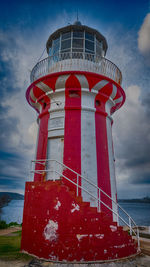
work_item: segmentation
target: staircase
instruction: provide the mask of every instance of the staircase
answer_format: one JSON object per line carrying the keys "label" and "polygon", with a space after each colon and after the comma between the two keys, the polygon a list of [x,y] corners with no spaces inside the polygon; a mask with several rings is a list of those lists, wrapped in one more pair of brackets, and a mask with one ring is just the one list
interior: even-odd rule
{"label": "staircase", "polygon": [[[119,226],[118,222],[114,222],[108,213],[103,212],[99,209],[100,199],[94,196],[98,204],[97,207],[91,207],[89,202],[85,202],[79,194],[79,190],[85,190],[89,194],[88,190],[82,187],[78,182],[80,177],[87,180],[87,179],[78,174],[77,182],[72,181],[56,168],[55,170],[59,176],[65,178],[53,181],[51,180],[43,182],[27,182],[26,187],[24,211],[22,237],[22,250],[39,257],[55,261],[77,261],[81,262],[90,261],[112,260],[130,256],[139,253],[139,243],[133,240],[127,231],[123,231],[123,227]],[[131,226],[132,218],[128,215],[130,224],[126,223],[129,227],[131,234],[137,235],[137,241],[138,239],[138,232]],[[66,180],[76,186],[76,191],[72,191],[65,181]],[[55,166],[60,165],[64,168],[70,169],[63,164],[55,161]],[[116,216],[126,222],[117,212]],[[45,161],[40,160],[39,163],[45,165]],[[105,204],[100,203],[104,205],[113,212],[113,210]],[[40,173],[44,171],[39,169],[36,172]],[[31,173],[36,171],[32,169],[31,169]],[[51,170],[45,170],[46,173]],[[120,207],[116,202],[117,207]]]}

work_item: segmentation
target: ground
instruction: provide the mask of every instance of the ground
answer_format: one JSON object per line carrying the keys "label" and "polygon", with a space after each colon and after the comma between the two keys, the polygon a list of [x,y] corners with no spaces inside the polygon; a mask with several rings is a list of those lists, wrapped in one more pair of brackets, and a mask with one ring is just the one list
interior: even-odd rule
{"label": "ground", "polygon": [[[54,263],[36,259],[37,258],[28,258],[24,257],[17,260],[0,259],[0,267],[130,267],[128,266],[137,267],[150,267],[150,242],[146,243],[146,239],[141,239],[141,244],[144,249],[146,248],[147,249],[142,251],[146,251],[146,254],[141,253],[141,254],[135,257],[128,259],[113,262],[101,263],[84,263],[80,264],[76,263],[63,263],[65,264],[59,263]],[[5,230],[0,230],[0,236],[6,236],[11,237],[15,236],[17,232],[15,231],[21,230],[21,229],[17,227],[12,227],[14,228],[3,229]],[[145,255],[148,254],[149,254],[149,255]]]}
{"label": "ground", "polygon": [[67,263],[63,264],[59,263],[53,263],[34,259],[28,262],[14,261],[1,261],[0,259],[0,267],[41,267],[131,267],[149,267],[150,265],[150,256],[142,254],[132,259],[130,259],[122,261],[106,263],[101,263],[77,264],[72,264]]}

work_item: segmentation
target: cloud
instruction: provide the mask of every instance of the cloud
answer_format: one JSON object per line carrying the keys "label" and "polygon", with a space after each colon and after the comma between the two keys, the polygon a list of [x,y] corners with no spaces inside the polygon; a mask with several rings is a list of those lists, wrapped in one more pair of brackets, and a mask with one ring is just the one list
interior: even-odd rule
{"label": "cloud", "polygon": [[[33,122],[36,121],[36,113],[31,108],[28,104],[26,100],[25,95],[26,90],[30,83],[29,76],[30,78],[30,71],[41,53],[42,40],[44,39],[44,32],[40,39],[39,46],[36,45],[37,40],[36,37],[36,29],[35,32],[35,36],[28,38],[26,38],[27,32],[24,36],[18,29],[14,28],[6,31],[0,31],[0,60],[3,71],[1,79],[1,89],[2,87],[1,96],[1,125],[2,129],[1,134],[1,143],[4,150],[8,151],[12,150],[19,153],[24,153],[25,156],[33,153],[33,148],[35,143],[36,135],[36,131],[32,126]],[[34,130],[34,135],[30,133]]]}
{"label": "cloud", "polygon": [[25,181],[29,179],[28,175],[29,171],[28,161],[27,157],[26,159],[23,157],[25,156],[18,153],[13,153],[1,152],[0,169],[1,170],[0,177],[0,191],[11,191],[11,190],[15,191],[15,190],[23,194]]}
{"label": "cloud", "polygon": [[138,47],[141,53],[146,57],[148,57],[147,60],[150,66],[150,61],[149,63],[150,57],[150,13],[148,13],[145,18],[143,23],[138,33]]}
{"label": "cloud", "polygon": [[[116,153],[116,165],[117,169],[116,173],[119,180],[118,185],[119,183],[120,189],[127,181],[129,185],[133,184],[145,184],[150,185],[150,118],[146,114],[146,109],[142,102],[141,98],[142,90],[138,85],[132,85],[127,88],[126,93],[126,102],[122,108],[114,115],[114,145]],[[130,186],[127,190],[130,191]]]}
{"label": "cloud", "polygon": [[145,107],[147,116],[148,116],[148,120],[150,116],[150,92],[147,92],[147,94],[143,96],[142,101],[142,103]]}
{"label": "cloud", "polygon": [[139,52],[136,41],[137,33],[133,30],[123,33],[123,27],[107,30],[107,37],[109,49],[108,48],[107,58],[113,62],[121,69],[123,77],[123,82],[122,86],[126,94],[126,101],[123,107],[113,115],[114,120],[113,129],[114,146],[116,159],[116,169],[117,185],[119,196],[126,198],[135,196],[140,197],[145,196],[150,188],[149,180],[150,178],[150,88],[149,69],[145,63],[145,59]]}
{"label": "cloud", "polygon": [[[138,176],[138,183],[139,185],[144,184],[150,185],[150,172],[146,173],[142,173],[144,172],[142,170],[141,172]],[[137,176],[133,176],[132,179],[132,184],[137,184]]]}
{"label": "cloud", "polygon": [[[5,28],[5,30],[0,29],[0,68],[1,98],[0,109],[1,113],[0,122],[1,127],[0,136],[0,153],[1,157],[0,166],[1,171],[0,175],[1,185],[0,183],[1,190],[6,187],[5,191],[24,187],[25,180],[34,178],[29,175],[30,160],[34,158],[35,154],[35,147],[37,132],[37,125],[36,121],[37,117],[36,113],[27,102],[25,96],[26,89],[30,84],[30,71],[37,62],[44,49],[48,37],[52,30],[56,30],[60,22],[62,26],[65,22],[65,16],[61,18],[58,16],[55,21],[47,21],[47,25],[39,25],[35,28],[26,29],[26,31],[21,31],[19,25],[16,27],[10,26]],[[46,51],[43,56],[43,58],[47,56]]]}

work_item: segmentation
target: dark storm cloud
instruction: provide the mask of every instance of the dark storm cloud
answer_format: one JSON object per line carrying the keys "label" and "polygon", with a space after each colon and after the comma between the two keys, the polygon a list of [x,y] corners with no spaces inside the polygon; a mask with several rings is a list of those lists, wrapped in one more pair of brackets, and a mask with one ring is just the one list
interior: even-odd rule
{"label": "dark storm cloud", "polygon": [[24,157],[19,154],[9,153],[1,151],[0,154],[0,158],[4,160],[0,160],[0,171],[1,169],[0,176],[0,189],[4,191],[11,190],[16,190],[19,188],[22,190],[24,190],[24,183],[28,178],[28,170],[27,165],[28,167],[27,161]]}
{"label": "dark storm cloud", "polygon": [[147,118],[150,122],[150,117],[149,119],[150,113],[150,92],[149,92],[145,95],[144,96],[142,100],[142,105],[145,107],[146,113],[148,116]]}
{"label": "dark storm cloud", "polygon": [[148,163],[150,164],[150,159],[149,155],[145,155],[145,157],[143,157],[139,155],[140,156],[133,157],[135,158],[128,158],[130,159],[126,160],[125,165],[130,168],[135,167],[137,166],[143,168],[141,167],[145,164],[149,164]]}
{"label": "dark storm cloud", "polygon": [[[135,140],[136,138],[136,132],[131,136],[129,137],[131,138],[128,143],[125,147],[124,150],[124,154],[125,166],[128,168],[140,167],[143,168],[148,164],[150,165],[150,141],[148,137],[149,133],[150,127],[148,127],[143,130],[141,126],[141,131],[137,133],[137,140]],[[149,126],[150,124],[149,124],[150,122],[148,122]],[[134,133],[134,128],[133,131]]]}
{"label": "dark storm cloud", "polygon": [[150,163],[150,141],[149,137],[150,125],[150,121],[147,121],[147,125],[143,125],[144,129],[143,129],[141,124],[141,129],[138,129],[138,133],[136,130],[133,125],[128,126],[131,128],[131,132],[129,135],[128,133],[125,139],[124,137],[123,143],[122,143],[117,147],[118,144],[116,144],[116,155],[118,159],[123,159],[124,161],[125,167],[130,168],[138,167],[140,166],[141,167],[149,163]]}
{"label": "dark storm cloud", "polygon": [[18,180],[16,180],[16,177],[10,177],[12,178],[8,177],[10,178],[5,177],[4,180],[2,177],[0,180],[0,186],[1,190],[6,191],[17,191],[18,188],[23,190],[24,192],[24,182],[23,184],[22,179]]}
{"label": "dark storm cloud", "polygon": [[9,171],[13,170],[15,173],[15,177],[24,177],[25,173],[25,170],[24,165],[26,164],[26,160],[24,159],[24,155],[23,155],[16,153],[7,153],[3,151],[0,152],[0,157],[4,160],[0,160],[0,167],[1,171],[0,176],[7,177],[14,177],[14,173],[12,172],[9,173],[8,171],[11,170]]}
{"label": "dark storm cloud", "polygon": [[[139,141],[139,143],[134,142],[134,135],[130,136],[131,140],[133,140],[133,144],[131,141],[131,145],[126,142],[124,144],[126,145],[122,146],[122,157],[121,158],[119,157],[120,152],[116,153],[118,163],[119,161],[120,163],[120,168],[119,166],[120,172],[127,171],[130,179],[132,180],[133,173],[135,176],[134,180],[135,182],[137,178],[137,184],[139,180],[138,181],[139,174],[140,172],[140,176],[144,179],[140,178],[141,183],[147,183],[145,182],[149,180],[145,180],[144,177],[147,177],[147,174],[144,173],[147,172],[148,169],[150,175],[150,140],[144,138],[144,141],[143,138],[144,136],[141,130],[141,138]],[[123,164],[121,164],[121,159],[122,158]]]}
{"label": "dark storm cloud", "polygon": [[18,130],[19,120],[18,118],[8,118],[7,115],[5,119],[5,111],[7,110],[6,108],[2,111],[0,119],[0,125],[1,129],[0,134],[0,149],[4,149],[4,148],[10,151],[11,150],[13,146],[12,141],[13,136],[18,134]]}
{"label": "dark storm cloud", "polygon": [[[115,134],[114,134],[116,161],[117,170],[116,172],[119,179],[118,183],[120,191],[121,193],[123,189],[123,184],[127,183],[129,187],[127,193],[127,197],[132,195],[132,191],[134,190],[134,195],[141,196],[145,196],[145,188],[150,188],[150,117],[147,112],[149,107],[149,100],[146,96],[145,91],[145,85],[143,82],[143,88],[136,85],[133,85],[127,88],[126,93],[126,103],[119,112],[118,110],[117,120],[115,123]],[[145,102],[143,105],[143,100],[140,96],[145,96]],[[134,188],[136,184],[138,189],[137,194]]]}
{"label": "dark storm cloud", "polygon": [[143,173],[141,169],[141,173],[134,174],[136,175],[132,177],[130,181],[132,184],[140,184],[138,185],[142,184],[140,185],[144,184],[148,184],[149,186],[150,182],[150,172],[148,173]]}

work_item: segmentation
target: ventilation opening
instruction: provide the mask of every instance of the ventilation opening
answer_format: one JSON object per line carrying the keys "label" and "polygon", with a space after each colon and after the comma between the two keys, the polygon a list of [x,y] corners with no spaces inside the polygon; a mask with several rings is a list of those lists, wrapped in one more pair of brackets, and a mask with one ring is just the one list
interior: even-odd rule
{"label": "ventilation opening", "polygon": [[101,104],[100,100],[96,100],[95,104],[96,106],[97,107],[101,105]]}
{"label": "ventilation opening", "polygon": [[45,109],[47,105],[44,101],[43,105],[43,109]]}
{"label": "ventilation opening", "polygon": [[78,98],[80,97],[80,92],[76,90],[69,90],[69,97]]}

